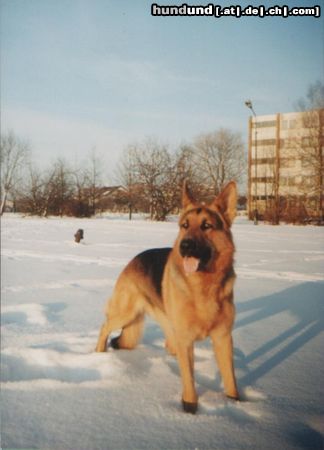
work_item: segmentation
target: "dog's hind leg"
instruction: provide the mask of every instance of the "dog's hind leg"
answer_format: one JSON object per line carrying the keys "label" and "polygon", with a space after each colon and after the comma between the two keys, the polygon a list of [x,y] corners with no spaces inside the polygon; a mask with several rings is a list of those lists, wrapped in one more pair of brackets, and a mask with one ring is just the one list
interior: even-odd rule
{"label": "dog's hind leg", "polygon": [[107,321],[101,327],[98,339],[96,348],[96,352],[105,352],[106,350],[107,340],[109,335],[113,330],[110,325],[108,318],[107,317]]}
{"label": "dog's hind leg", "polygon": [[107,341],[110,334],[114,331],[122,329],[122,333],[120,337],[114,340],[111,344],[117,348],[134,348],[140,337],[142,332],[144,316],[143,298],[135,285],[130,282],[126,283],[122,276],[116,286],[115,290],[111,299],[107,306],[106,314],[107,320],[102,326],[100,332],[96,349],[97,353],[106,351]]}
{"label": "dog's hind leg", "polygon": [[144,314],[140,313],[133,321],[124,327],[123,326],[122,333],[117,337],[112,339],[111,342],[112,347],[116,349],[131,349],[135,348],[140,339],[142,335],[144,323]]}
{"label": "dog's hind leg", "polygon": [[96,348],[97,353],[106,351],[107,341],[110,334],[114,331],[122,329],[122,332],[120,336],[114,340],[113,345],[116,348],[134,348],[140,338],[142,331],[144,319],[144,312],[140,310],[136,307],[136,302],[118,302],[120,303],[117,308],[114,306],[114,299],[110,302],[113,304],[108,306],[108,310],[106,322],[102,325],[99,336]]}
{"label": "dog's hind leg", "polygon": [[143,326],[144,318],[144,314],[135,313],[129,311],[125,314],[112,315],[108,314],[106,322],[102,326],[100,331],[96,349],[97,352],[105,352],[109,335],[114,331],[122,329],[121,335],[113,340],[112,346],[116,348],[134,348],[140,338]]}

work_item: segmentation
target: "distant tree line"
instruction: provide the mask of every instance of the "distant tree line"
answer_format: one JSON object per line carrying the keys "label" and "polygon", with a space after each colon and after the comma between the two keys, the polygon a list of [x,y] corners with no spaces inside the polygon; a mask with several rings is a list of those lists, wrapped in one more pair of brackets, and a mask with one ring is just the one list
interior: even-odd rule
{"label": "distant tree line", "polygon": [[64,159],[58,158],[46,168],[40,169],[33,161],[31,157],[31,150],[28,144],[20,139],[12,130],[1,135],[0,155],[1,165],[1,202],[0,215],[10,206],[11,210],[17,211],[33,215],[37,215],[46,217],[50,215],[60,216],[67,215],[81,217],[91,216],[95,214],[98,206],[102,171],[102,163],[95,151],[91,151],[83,167],[74,167]]}
{"label": "distant tree line", "polygon": [[[247,162],[241,134],[228,129],[221,128],[213,132],[200,135],[190,143],[173,150],[154,139],[147,139],[142,142],[130,144],[124,151],[113,174],[114,186],[103,186],[103,178],[104,162],[93,149],[84,163],[76,166],[61,158],[56,159],[48,168],[40,169],[32,160],[30,146],[12,131],[1,134],[0,156],[1,170],[1,192],[0,215],[10,206],[14,210],[29,214],[44,216],[53,215],[67,215],[86,217],[108,210],[128,212],[131,219],[132,212],[143,212],[148,214],[152,220],[164,220],[170,214],[179,210],[181,188],[184,180],[188,179],[194,194],[207,201],[211,196],[216,195],[229,180],[234,180],[245,190]],[[306,146],[300,145],[300,140],[305,139],[296,135],[292,136],[292,149],[302,159],[304,167],[313,167],[314,175],[313,180],[305,180],[305,198],[310,195],[318,199],[316,207],[319,212],[319,216],[323,218],[323,177],[324,173],[323,158],[323,125],[318,123],[318,110],[324,109],[324,84],[320,80],[310,85],[305,96],[296,103],[295,110],[306,111],[304,127],[315,130],[308,134]],[[279,218],[289,222],[302,221],[305,217],[303,199],[299,197],[299,203],[288,196],[283,207],[287,214],[283,216],[278,209],[283,205],[273,203],[269,211],[269,217],[264,219],[278,224]],[[239,200],[242,206],[246,200],[243,195]]]}
{"label": "distant tree line", "polygon": [[147,139],[140,143],[129,145],[125,150],[114,173],[114,188],[102,185],[104,161],[93,150],[82,167],[74,167],[64,159],[59,158],[47,168],[41,170],[32,162],[30,147],[11,131],[4,133],[1,137],[1,215],[5,210],[9,200],[14,210],[33,215],[46,216],[50,215],[88,217],[104,210],[128,211],[131,219],[132,212],[143,212],[148,214],[152,220],[165,220],[168,215],[178,210],[180,206],[180,193],[184,179],[189,179],[192,190],[201,197],[207,198],[218,193],[227,182],[234,179],[239,183],[243,181],[246,171],[246,160],[243,141],[241,135],[228,129],[222,129],[199,136],[189,145],[183,145],[174,151],[154,139]]}

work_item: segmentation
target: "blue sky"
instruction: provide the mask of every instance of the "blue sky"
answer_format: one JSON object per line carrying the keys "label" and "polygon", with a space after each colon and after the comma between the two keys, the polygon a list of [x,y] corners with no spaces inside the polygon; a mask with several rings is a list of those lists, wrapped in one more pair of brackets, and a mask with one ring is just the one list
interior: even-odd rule
{"label": "blue sky", "polygon": [[[323,78],[324,69],[323,18],[264,18],[162,17],[152,17],[150,13],[151,1],[141,0],[1,0],[1,98],[2,130],[12,129],[21,137],[29,141],[36,161],[45,164],[59,156],[64,156],[70,161],[87,155],[92,148],[104,155],[107,163],[107,172],[111,172],[122,150],[130,143],[139,142],[148,137],[154,137],[173,148],[183,142],[190,142],[196,135],[225,127],[241,132],[246,141],[248,113],[243,100],[252,99],[257,114],[268,114],[293,111],[296,101],[305,94],[310,83]],[[265,7],[283,3],[292,6],[312,6],[312,1],[285,2],[264,0]],[[256,1],[230,2],[219,1],[220,6],[260,4]],[[324,15],[323,1],[314,0],[314,4],[320,4]]]}

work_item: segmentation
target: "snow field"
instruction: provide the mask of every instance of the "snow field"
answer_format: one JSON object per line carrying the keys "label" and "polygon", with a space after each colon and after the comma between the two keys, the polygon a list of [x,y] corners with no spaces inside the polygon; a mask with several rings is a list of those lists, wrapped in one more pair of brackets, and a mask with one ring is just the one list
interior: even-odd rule
{"label": "snow field", "polygon": [[[323,338],[324,236],[322,228],[306,227],[253,225],[240,218],[234,226],[237,280],[235,294],[237,313],[234,335],[236,372],[243,402],[233,402],[224,397],[210,342],[206,341],[196,344],[195,367],[197,389],[200,397],[198,414],[194,416],[183,414],[180,403],[181,383],[176,360],[165,353],[163,335],[157,324],[148,318],[142,342],[135,351],[110,351],[105,354],[96,354],[94,350],[106,300],[113,288],[117,276],[129,259],[143,249],[172,245],[177,233],[177,223],[153,223],[143,220],[129,221],[110,217],[99,219],[38,219],[7,215],[2,219],[2,305],[1,309],[2,349],[1,367],[2,379],[2,448],[83,449],[274,449],[323,449],[323,384],[320,380],[323,372]],[[86,239],[80,244],[73,243],[73,235],[78,228],[84,228]]]}

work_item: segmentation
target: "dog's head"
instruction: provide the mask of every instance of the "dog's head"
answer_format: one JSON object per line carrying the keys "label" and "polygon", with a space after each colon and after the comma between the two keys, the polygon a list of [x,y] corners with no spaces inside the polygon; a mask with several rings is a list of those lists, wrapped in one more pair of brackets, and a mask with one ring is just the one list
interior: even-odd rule
{"label": "dog's head", "polygon": [[196,202],[189,190],[186,183],[184,185],[182,199],[183,210],[179,222],[180,230],[177,242],[178,252],[182,260],[184,272],[187,274],[198,272],[209,272],[214,270],[214,264],[220,254],[226,252],[234,253],[234,247],[231,235],[230,228],[236,214],[236,208],[237,194],[235,182],[229,182],[221,193],[208,204]]}

